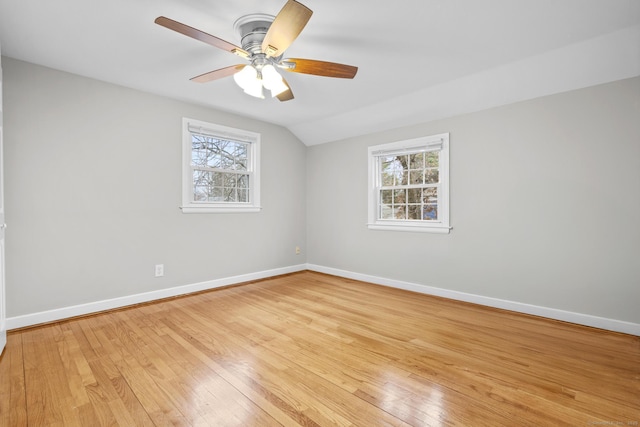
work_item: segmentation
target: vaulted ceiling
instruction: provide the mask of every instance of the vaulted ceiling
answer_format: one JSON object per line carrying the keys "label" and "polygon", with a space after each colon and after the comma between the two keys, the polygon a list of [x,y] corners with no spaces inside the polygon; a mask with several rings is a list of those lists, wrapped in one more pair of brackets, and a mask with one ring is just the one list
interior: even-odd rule
{"label": "vaulted ceiling", "polygon": [[431,120],[610,81],[640,75],[640,1],[634,0],[427,0],[376,1],[366,0],[300,0],[315,13],[284,56],[323,60],[359,66],[358,76],[351,80],[285,73],[296,99],[287,102],[254,98],[244,94],[231,77],[203,84],[191,82],[190,78],[209,71],[242,62],[241,58],[154,24],[154,18],[163,15],[239,45],[240,41],[233,24],[239,17],[253,13],[277,14],[286,0],[114,0],[98,2],[83,0],[0,0],[0,47],[3,55],[49,67],[286,126],[308,146]]}

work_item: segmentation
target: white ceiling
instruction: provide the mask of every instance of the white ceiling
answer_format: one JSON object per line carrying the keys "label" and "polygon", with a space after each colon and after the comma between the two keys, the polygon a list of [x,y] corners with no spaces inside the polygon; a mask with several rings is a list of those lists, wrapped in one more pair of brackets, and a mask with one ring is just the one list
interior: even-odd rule
{"label": "white ceiling", "polygon": [[239,45],[240,41],[232,26],[235,20],[249,13],[277,14],[286,0],[0,0],[0,46],[5,56],[282,125],[293,131],[307,146],[431,120],[610,81],[640,75],[640,0],[402,0],[398,1],[364,0],[302,0],[314,13],[305,29],[284,55],[343,63],[360,67],[354,81],[290,73],[285,73],[296,99],[282,103],[274,99],[259,100],[244,94],[231,77],[204,84],[191,82],[188,78],[243,61],[238,57],[159,26],[152,21],[161,14]]}

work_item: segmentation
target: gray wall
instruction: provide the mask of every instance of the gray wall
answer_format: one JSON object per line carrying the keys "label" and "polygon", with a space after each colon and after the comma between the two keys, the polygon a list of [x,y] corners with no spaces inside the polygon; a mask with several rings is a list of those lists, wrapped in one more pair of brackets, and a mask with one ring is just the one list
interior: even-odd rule
{"label": "gray wall", "polygon": [[[305,263],[591,315],[640,323],[640,225],[640,77],[448,119],[307,148],[281,127],[60,72],[3,57],[4,78],[5,172],[7,219],[7,313],[9,317]],[[451,220],[454,230],[448,235],[367,230],[367,146],[442,132],[451,133]],[[180,162],[181,118],[185,116],[262,133],[262,212],[258,214],[188,215],[180,213]],[[153,265],[165,263],[165,278],[153,278]],[[294,246],[303,248],[303,255],[294,255]]]}
{"label": "gray wall", "polygon": [[[305,208],[305,146],[287,130],[277,126],[152,95],[3,57],[4,68],[6,216],[9,227],[6,246],[7,317],[15,316],[135,294],[304,263],[304,255],[295,255],[295,246],[306,247]],[[262,212],[239,214],[182,214],[179,208],[181,201],[181,117],[188,117],[261,133],[261,190]],[[154,264],[165,264],[165,278],[154,278]]]}
{"label": "gray wall", "polygon": [[[613,319],[640,323],[640,78],[634,78],[411,127],[310,147],[307,152],[307,230],[309,263],[352,272]],[[367,230],[367,147],[371,145],[450,131],[451,222],[453,229],[449,235]]]}

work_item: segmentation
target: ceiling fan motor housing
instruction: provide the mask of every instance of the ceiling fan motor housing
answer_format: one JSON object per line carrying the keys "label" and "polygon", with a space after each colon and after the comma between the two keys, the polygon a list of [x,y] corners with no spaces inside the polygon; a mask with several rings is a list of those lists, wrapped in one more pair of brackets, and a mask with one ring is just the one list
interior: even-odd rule
{"label": "ceiling fan motor housing", "polygon": [[242,48],[253,55],[257,55],[262,53],[262,43],[269,28],[275,18],[274,16],[265,14],[249,14],[238,19],[234,24],[234,28],[240,35]]}

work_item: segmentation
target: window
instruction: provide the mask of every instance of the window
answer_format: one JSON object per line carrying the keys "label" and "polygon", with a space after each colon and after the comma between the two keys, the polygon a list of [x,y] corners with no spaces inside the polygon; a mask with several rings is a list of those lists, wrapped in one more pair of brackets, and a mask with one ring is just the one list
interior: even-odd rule
{"label": "window", "polygon": [[199,121],[183,118],[183,202],[182,209],[184,213],[243,212],[256,212],[260,210],[260,193],[259,160],[260,134]]}
{"label": "window", "polygon": [[437,135],[373,146],[368,148],[369,172],[368,225],[370,229],[431,232],[438,233],[449,233],[449,134]]}

